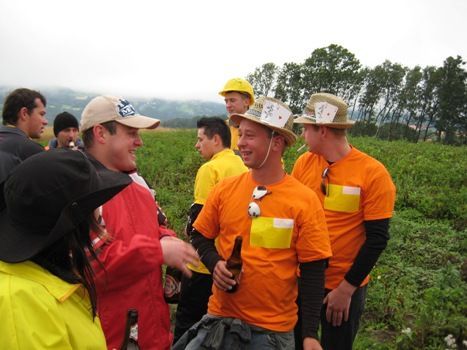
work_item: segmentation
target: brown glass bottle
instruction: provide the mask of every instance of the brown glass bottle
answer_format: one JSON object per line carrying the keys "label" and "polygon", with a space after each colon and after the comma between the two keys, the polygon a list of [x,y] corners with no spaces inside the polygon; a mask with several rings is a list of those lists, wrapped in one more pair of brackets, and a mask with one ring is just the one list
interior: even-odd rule
{"label": "brown glass bottle", "polygon": [[234,293],[238,288],[239,284],[239,280],[240,274],[242,270],[242,260],[241,256],[242,242],[242,236],[236,236],[234,246],[231,255],[226,262],[226,266],[229,271],[233,274],[233,278],[237,283],[229,290],[226,291],[229,293]]}
{"label": "brown glass bottle", "polygon": [[125,329],[125,333],[120,350],[140,350],[138,343],[138,311],[135,309],[129,309],[127,313],[127,317]]}
{"label": "brown glass bottle", "polygon": [[166,302],[172,304],[178,304],[180,297],[182,272],[178,269],[167,266],[166,271],[164,286],[164,297]]}

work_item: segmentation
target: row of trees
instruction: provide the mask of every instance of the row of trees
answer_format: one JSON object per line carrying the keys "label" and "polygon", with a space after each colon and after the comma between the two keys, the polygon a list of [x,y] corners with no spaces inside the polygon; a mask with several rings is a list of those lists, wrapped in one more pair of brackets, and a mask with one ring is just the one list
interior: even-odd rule
{"label": "row of trees", "polygon": [[301,113],[310,95],[317,92],[328,92],[339,96],[348,102],[350,117],[358,122],[352,130],[352,134],[376,136],[390,140],[402,138],[413,141],[426,140],[435,134],[437,140],[447,144],[467,143],[467,73],[464,68],[465,63],[460,56],[447,58],[442,67],[427,66],[423,68],[419,66],[412,68],[387,61],[373,68],[363,67],[355,55],[340,45],[333,44],[327,47],[317,49],[302,63],[287,62],[281,67],[267,62],[246,77],[252,83],[256,95],[272,96],[288,103],[294,113]]}

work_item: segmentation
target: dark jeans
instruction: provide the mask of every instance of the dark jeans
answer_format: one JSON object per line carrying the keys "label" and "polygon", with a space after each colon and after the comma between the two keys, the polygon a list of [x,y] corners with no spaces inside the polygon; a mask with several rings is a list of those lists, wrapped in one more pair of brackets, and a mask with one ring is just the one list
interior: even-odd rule
{"label": "dark jeans", "polygon": [[[367,289],[366,285],[357,289],[352,296],[349,312],[349,317],[348,321],[342,323],[341,326],[334,326],[326,320],[326,310],[327,304],[323,304],[321,311],[321,344],[324,350],[351,350],[355,338],[358,331],[360,318],[363,313]],[[302,350],[301,322],[300,303],[298,297],[297,302],[299,307],[298,320],[295,329],[295,350]],[[326,294],[330,292],[330,290],[326,290]]]}
{"label": "dark jeans", "polygon": [[209,298],[212,293],[212,276],[207,274],[203,274],[192,271],[192,277],[190,278],[183,275],[181,281],[181,288],[180,297],[177,309],[175,321],[174,337],[173,344],[190,328],[202,318],[207,312],[207,307]]}

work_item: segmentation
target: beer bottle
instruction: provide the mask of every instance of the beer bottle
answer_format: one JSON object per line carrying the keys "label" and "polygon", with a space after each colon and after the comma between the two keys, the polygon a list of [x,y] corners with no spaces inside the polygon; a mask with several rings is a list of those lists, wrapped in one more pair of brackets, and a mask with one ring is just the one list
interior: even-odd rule
{"label": "beer bottle", "polygon": [[121,345],[120,350],[140,350],[138,343],[138,311],[135,309],[128,309],[127,315],[124,338]]}
{"label": "beer bottle", "polygon": [[229,293],[234,293],[238,289],[239,281],[240,274],[242,270],[242,260],[241,256],[242,240],[242,236],[236,236],[234,246],[231,255],[226,262],[226,266],[229,271],[233,274],[233,278],[237,283],[229,290],[226,291]]}
{"label": "beer bottle", "polygon": [[167,266],[166,271],[164,286],[164,297],[166,302],[172,304],[178,304],[180,298],[181,284],[182,272],[178,269]]}

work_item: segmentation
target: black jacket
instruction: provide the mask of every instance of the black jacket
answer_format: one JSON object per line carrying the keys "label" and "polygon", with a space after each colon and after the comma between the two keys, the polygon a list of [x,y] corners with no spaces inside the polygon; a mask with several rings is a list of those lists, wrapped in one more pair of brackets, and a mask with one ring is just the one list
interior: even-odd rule
{"label": "black jacket", "polygon": [[0,183],[2,183],[16,166],[17,165],[29,157],[44,150],[42,146],[30,139],[24,132],[17,128],[6,126],[0,126]]}

